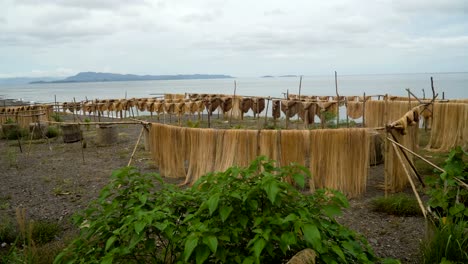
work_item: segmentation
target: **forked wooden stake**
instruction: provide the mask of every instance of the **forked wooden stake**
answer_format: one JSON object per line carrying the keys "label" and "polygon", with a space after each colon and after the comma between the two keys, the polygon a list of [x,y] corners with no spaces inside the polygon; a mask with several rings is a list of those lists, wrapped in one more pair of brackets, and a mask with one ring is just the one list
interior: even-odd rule
{"label": "forked wooden stake", "polygon": [[136,150],[138,146],[142,136],[145,128],[144,129],[144,125],[141,130],[140,134],[134,148],[131,156],[127,166],[128,167],[130,166],[133,158],[135,154]]}
{"label": "forked wooden stake", "polygon": [[406,167],[397,147],[395,143],[392,142],[392,145],[396,154],[397,154],[399,160],[402,166],[409,181],[415,196],[417,200],[421,210],[425,218],[427,218],[427,213],[425,208],[418,193],[409,173]]}

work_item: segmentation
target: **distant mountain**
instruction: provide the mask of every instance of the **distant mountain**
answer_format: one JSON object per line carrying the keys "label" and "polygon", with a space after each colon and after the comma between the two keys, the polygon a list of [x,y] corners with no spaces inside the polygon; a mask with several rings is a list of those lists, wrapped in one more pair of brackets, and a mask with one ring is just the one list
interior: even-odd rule
{"label": "distant mountain", "polygon": [[60,79],[61,78],[45,77],[38,78],[32,77],[15,77],[13,78],[0,78],[0,86],[1,84],[10,85],[15,85],[28,84],[32,82],[43,81],[55,81]]}
{"label": "distant mountain", "polygon": [[124,81],[134,81],[157,80],[174,80],[197,79],[214,79],[229,78],[233,78],[232,76],[226,75],[200,74],[190,74],[182,75],[184,74],[174,75],[145,75],[123,74],[108,73],[90,72],[81,72],[76,75],[68,77],[62,80],[46,81],[36,81],[30,82],[34,84],[39,83],[64,83],[87,82],[101,82]]}
{"label": "distant mountain", "polygon": [[264,75],[266,76],[261,76],[261,78],[274,78],[274,76],[270,75]]}
{"label": "distant mountain", "polygon": [[281,75],[283,76],[278,76],[281,77],[299,77],[296,75]]}

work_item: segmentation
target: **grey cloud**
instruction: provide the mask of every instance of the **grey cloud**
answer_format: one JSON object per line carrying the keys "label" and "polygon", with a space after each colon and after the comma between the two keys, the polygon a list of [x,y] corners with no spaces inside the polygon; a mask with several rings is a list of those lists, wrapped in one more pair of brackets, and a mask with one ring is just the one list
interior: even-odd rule
{"label": "grey cloud", "polygon": [[130,0],[132,1],[124,0],[98,0],[100,1],[92,0],[17,0],[17,4],[30,5],[52,5],[72,8],[93,9],[118,9],[130,6],[141,5],[146,5],[148,4],[146,0]]}
{"label": "grey cloud", "polygon": [[200,22],[211,22],[215,20],[220,18],[222,15],[222,11],[220,10],[214,10],[216,11],[206,12],[193,12],[183,16],[181,18],[182,21],[187,23]]}
{"label": "grey cloud", "polygon": [[276,9],[265,11],[264,14],[266,16],[275,16],[284,15],[287,13],[281,9],[277,8]]}
{"label": "grey cloud", "polygon": [[464,0],[434,0],[430,1],[424,0],[410,0],[412,1],[404,0],[396,0],[392,2],[393,7],[396,11],[401,12],[418,13],[423,15],[429,13],[440,13],[444,14],[464,13],[468,13],[468,1]]}

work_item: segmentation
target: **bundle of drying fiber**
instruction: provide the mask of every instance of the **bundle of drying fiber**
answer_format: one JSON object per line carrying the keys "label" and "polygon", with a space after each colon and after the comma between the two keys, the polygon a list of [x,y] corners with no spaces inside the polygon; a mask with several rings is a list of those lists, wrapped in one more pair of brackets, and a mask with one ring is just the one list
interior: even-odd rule
{"label": "bundle of drying fiber", "polygon": [[435,103],[433,107],[433,115],[431,136],[427,148],[436,151],[447,151],[456,146],[461,146],[464,150],[468,150],[468,104],[464,103]]}
{"label": "bundle of drying fiber", "polygon": [[[372,97],[370,96],[366,96],[365,99],[366,102],[372,100]],[[358,97],[360,102],[364,102],[364,97],[362,96],[360,96]]]}
{"label": "bundle of drying fiber", "polygon": [[252,104],[251,108],[254,114],[254,116],[261,113],[264,110],[265,106],[265,98],[252,98]]}
{"label": "bundle of drying fiber", "polygon": [[244,114],[248,112],[251,108],[253,104],[253,102],[252,98],[242,98],[240,104],[240,109],[242,112],[242,114]]}
{"label": "bundle of drying fiber", "polygon": [[[408,102],[410,99],[408,97],[400,96],[396,96],[388,95],[388,100],[393,101],[404,101]],[[416,99],[412,98],[411,98],[412,101]],[[385,97],[384,98],[385,100]]]}
{"label": "bundle of drying fiber", "polygon": [[194,100],[198,100],[200,97],[200,95],[196,93],[190,93],[189,95],[188,93],[188,98]]}
{"label": "bundle of drying fiber", "polygon": [[213,98],[209,98],[205,99],[204,103],[208,114],[212,115],[213,112],[216,111],[221,104],[221,99],[218,97],[211,97]]}
{"label": "bundle of drying fiber", "polygon": [[[387,175],[386,174],[387,182],[387,189],[393,192],[397,192],[401,191],[406,187],[408,182],[406,174],[404,169],[393,147],[391,142],[388,142],[389,146],[388,154],[385,158],[385,163]],[[407,134],[404,135],[394,131],[391,132],[395,138],[397,142],[414,151],[416,150],[418,142],[418,126],[409,126],[406,128]],[[413,155],[406,151],[406,153],[411,163],[413,163]],[[409,169],[409,164],[401,153],[405,166]]]}
{"label": "bundle of drying fiber", "polygon": [[115,111],[115,99],[107,99],[109,100],[105,100],[106,107],[108,111]]}
{"label": "bundle of drying fiber", "polygon": [[198,180],[202,176],[210,172],[214,171],[214,163],[216,156],[216,138],[219,130],[209,129],[189,128],[186,130],[187,144],[190,143],[190,150],[187,151],[189,155],[187,159],[188,163],[187,175],[186,177],[185,184],[192,184]]}
{"label": "bundle of drying fiber", "polygon": [[[184,112],[192,114],[196,112],[196,106],[194,102],[189,101],[184,103]],[[194,109],[193,111],[192,113],[192,109]]]}
{"label": "bundle of drying fiber", "polygon": [[431,128],[432,124],[432,120],[433,104],[429,104],[431,105],[426,105],[422,107],[422,109],[420,113],[423,119],[423,126],[426,128]]}
{"label": "bundle of drying fiber", "polygon": [[147,106],[146,102],[148,101],[148,98],[141,98],[137,100],[136,104],[139,111],[145,111],[147,110]]}
{"label": "bundle of drying fiber", "polygon": [[[413,108],[419,105],[419,103],[413,100],[410,105],[408,102],[400,101],[388,101],[386,102],[382,100],[371,100],[365,102],[365,127],[381,127],[386,125],[393,121],[401,118],[408,110]],[[384,120],[386,115],[388,120]]]}
{"label": "bundle of drying fiber", "polygon": [[321,101],[329,101],[330,96],[318,96],[318,99]]}
{"label": "bundle of drying fiber", "polygon": [[232,97],[222,97],[221,100],[221,109],[223,114],[224,114],[231,110],[233,106],[233,101]]}
{"label": "bundle of drying fiber", "polygon": [[163,104],[163,109],[165,113],[169,114],[173,114],[175,110],[175,103],[165,101]]}
{"label": "bundle of drying fiber", "polygon": [[108,110],[106,101],[104,100],[96,100],[96,102],[95,102],[97,106],[98,111],[103,112]]}
{"label": "bundle of drying fiber", "polygon": [[356,96],[346,96],[346,100],[349,102],[352,102],[357,101],[358,97]]}
{"label": "bundle of drying fiber", "polygon": [[168,99],[185,99],[185,94],[164,94],[164,98],[165,100]]}
{"label": "bundle of drying fiber", "polygon": [[291,100],[281,100],[281,110],[286,116],[290,118],[296,115],[299,111],[300,110],[299,105],[299,103],[302,108],[302,104],[300,102]]}
{"label": "bundle of drying fiber", "polygon": [[332,96],[333,100],[338,102],[339,106],[343,106],[345,103],[345,96],[333,96],[333,98]]}
{"label": "bundle of drying fiber", "polygon": [[326,121],[321,119],[323,118],[325,119],[328,117],[323,115],[326,113],[329,113],[335,115],[338,113],[338,103],[334,102],[318,102],[317,105],[317,109],[316,114],[322,122]]}
{"label": "bundle of drying fiber", "polygon": [[205,107],[204,102],[200,100],[201,101],[195,101],[195,105],[196,105],[198,109],[197,112],[200,113],[204,111]]}
{"label": "bundle of drying fiber", "polygon": [[292,163],[296,163],[302,166],[306,166],[306,162],[309,154],[309,150],[310,130],[279,130],[278,135],[280,144],[280,148],[279,161],[281,166],[289,165]]}
{"label": "bundle of drying fiber", "polygon": [[180,103],[174,103],[174,110],[175,114],[178,114],[176,115],[181,116],[185,114],[186,113],[185,104],[184,102]]}
{"label": "bundle of drying fiber", "polygon": [[468,99],[450,99],[449,102],[460,103],[468,103]]}
{"label": "bundle of drying fiber", "polygon": [[257,141],[259,130],[244,130],[232,129],[230,130],[218,130],[218,134],[216,142],[216,148],[217,152],[214,167],[214,171],[224,171],[230,167],[235,165],[240,166],[248,166],[257,156]]}
{"label": "bundle of drying fiber", "polygon": [[281,115],[281,101],[279,100],[273,100],[272,103],[272,117],[275,119],[279,118]]}
{"label": "bundle of drying fiber", "polygon": [[124,107],[124,103],[126,103],[126,100],[122,99],[118,99],[114,101],[114,107],[115,111],[122,111]]}
{"label": "bundle of drying fiber", "polygon": [[356,119],[361,118],[363,114],[363,104],[362,102],[348,101],[347,104],[347,114],[349,118]]}
{"label": "bundle of drying fiber", "polygon": [[420,115],[419,112],[420,107],[418,106],[405,113],[405,115],[399,119],[395,121],[390,124],[390,127],[394,129],[398,132],[403,135],[407,135],[407,127],[410,126],[414,126],[419,124]]}
{"label": "bundle of drying fiber", "polygon": [[238,96],[234,97],[232,97],[232,108],[224,114],[224,118],[231,118],[237,120],[241,120],[239,119],[243,118],[243,114],[241,110],[241,103],[243,98]]}
{"label": "bundle of drying fiber", "polygon": [[150,149],[154,160],[159,169],[160,174],[166,177],[176,178],[185,177],[186,173],[185,168],[186,145],[186,135],[185,137],[186,128],[170,126],[161,124],[153,123],[150,132]]}
{"label": "bundle of drying fiber", "polygon": [[260,130],[260,134],[258,140],[258,148],[259,152],[258,155],[265,156],[270,159],[277,161],[279,161],[280,157],[279,156],[279,152],[278,148],[280,143],[278,138],[279,130]]}
{"label": "bundle of drying fiber", "polygon": [[315,187],[322,188],[326,187],[336,189],[341,191],[349,197],[356,197],[360,195],[365,191],[367,179],[369,162],[369,136],[366,129],[357,128],[351,129],[323,129],[310,131],[310,170],[314,179]]}
{"label": "bundle of drying fiber", "polygon": [[301,110],[300,112],[299,110],[299,117],[303,120],[306,125],[314,123],[314,119],[316,114],[317,108],[317,104],[313,102],[301,102],[302,105]]}

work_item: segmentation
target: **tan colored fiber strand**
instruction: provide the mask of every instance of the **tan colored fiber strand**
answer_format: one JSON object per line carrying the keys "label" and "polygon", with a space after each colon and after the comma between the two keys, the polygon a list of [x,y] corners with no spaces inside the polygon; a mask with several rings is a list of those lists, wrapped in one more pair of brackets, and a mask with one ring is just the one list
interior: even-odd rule
{"label": "tan colored fiber strand", "polygon": [[[365,126],[373,128],[374,127],[381,127],[386,125],[384,120],[385,116],[385,108],[386,102],[381,100],[379,101],[376,100],[366,101],[365,112]],[[397,120],[401,118],[408,110],[408,102],[402,101],[387,101],[387,114],[388,120]],[[411,108],[418,106],[420,104],[416,101],[411,101]]]}
{"label": "tan colored fiber strand", "polygon": [[309,151],[309,146],[310,134],[309,130],[281,130],[281,145],[280,162],[281,166],[290,165],[292,163],[296,163],[302,166],[306,166],[306,162]]}
{"label": "tan colored fiber strand", "polygon": [[361,102],[348,101],[347,108],[347,114],[350,118],[355,119],[361,118],[363,115],[363,103]]}
{"label": "tan colored fiber strand", "polygon": [[[389,148],[388,156],[384,158],[387,163],[387,169],[388,173],[387,177],[388,183],[387,189],[392,192],[397,192],[403,190],[407,186],[408,182],[405,172],[393,148]],[[417,147],[418,141],[418,132],[419,130],[418,126],[409,126],[405,129],[407,130],[407,134],[403,135],[394,131],[392,133],[395,137],[398,142],[413,151],[415,151]],[[413,162],[413,156],[409,153],[407,155],[411,162]]]}
{"label": "tan colored fiber strand", "polygon": [[433,116],[431,136],[427,148],[434,151],[448,151],[456,146],[461,146],[464,150],[468,150],[468,104],[464,103],[435,103],[433,109]]}
{"label": "tan colored fiber strand", "polygon": [[356,197],[360,195],[365,191],[367,179],[369,162],[369,135],[366,129],[356,128],[350,129],[328,129],[314,130],[310,131],[310,169],[314,179],[315,186],[319,188],[324,188],[324,187],[336,189],[341,191],[349,197]]}
{"label": "tan colored fiber strand", "polygon": [[214,168],[215,171],[223,171],[234,165],[239,166],[246,166],[257,157],[257,130],[240,130],[234,129],[232,130],[219,130],[219,133],[217,137],[216,148],[216,156]]}
{"label": "tan colored fiber strand", "polygon": [[159,167],[159,171],[162,176],[174,178],[186,177],[185,166],[186,141],[185,132],[187,128],[183,128],[153,123],[150,132],[150,140],[152,156],[156,164]]}
{"label": "tan colored fiber strand", "polygon": [[188,164],[187,176],[184,184],[192,184],[196,181],[202,176],[208,173],[213,171],[216,154],[216,138],[219,130],[209,129],[191,128],[186,130],[188,140],[190,143],[190,147],[189,156],[187,160]]}
{"label": "tan colored fiber strand", "polygon": [[278,130],[261,130],[260,133],[258,145],[259,145],[259,155],[267,157],[269,159],[277,161],[280,157],[279,156],[277,140],[278,140]]}

